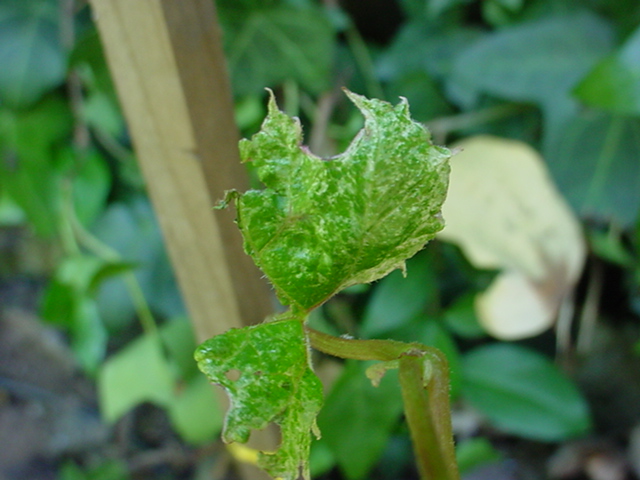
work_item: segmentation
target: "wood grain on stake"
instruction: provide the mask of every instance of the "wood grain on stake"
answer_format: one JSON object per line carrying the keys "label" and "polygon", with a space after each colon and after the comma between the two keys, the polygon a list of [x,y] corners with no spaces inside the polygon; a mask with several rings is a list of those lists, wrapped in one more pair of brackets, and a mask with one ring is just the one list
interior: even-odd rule
{"label": "wood grain on stake", "polygon": [[134,143],[135,149],[196,334],[200,341],[232,328],[260,321],[271,312],[267,286],[249,257],[242,250],[242,242],[231,211],[214,212],[211,207],[231,188],[244,189],[247,183],[245,171],[239,160],[237,148],[238,133],[234,121],[230,90],[225,68],[214,4],[209,0],[90,0],[107,58]]}
{"label": "wood grain on stake", "polygon": [[139,159],[187,305],[199,338],[203,340],[235,326],[261,321],[271,310],[267,294],[267,288],[249,257],[243,253],[238,229],[233,223],[233,211],[212,212],[212,206],[231,188],[244,189],[247,179],[237,151],[238,133],[233,120],[233,111],[219,39],[214,8],[209,0],[176,1],[172,0],[93,0],[92,4],[110,66]]}

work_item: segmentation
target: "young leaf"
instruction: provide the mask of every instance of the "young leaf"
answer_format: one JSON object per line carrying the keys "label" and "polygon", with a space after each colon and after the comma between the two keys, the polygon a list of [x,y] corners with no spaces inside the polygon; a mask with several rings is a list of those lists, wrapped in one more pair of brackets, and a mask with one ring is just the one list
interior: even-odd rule
{"label": "young leaf", "polygon": [[212,382],[224,386],[231,399],[231,407],[225,418],[223,437],[225,442],[246,442],[252,429],[263,429],[271,422],[280,424],[282,441],[277,452],[260,454],[259,463],[270,475],[288,480],[298,479],[301,467],[304,478],[309,479],[308,459],[311,440],[310,431],[315,430],[315,418],[322,405],[322,385],[311,369],[308,356],[308,348],[302,322],[290,317],[240,329],[233,329],[204,342],[196,351],[195,357],[200,368]]}
{"label": "young leaf", "polygon": [[347,95],[365,116],[365,126],[344,153],[329,160],[320,159],[303,146],[300,122],[279,111],[272,95],[269,105],[269,112],[260,132],[250,140],[242,140],[240,146],[242,161],[252,161],[267,189],[260,191],[249,191],[237,197],[238,222],[245,240],[245,249],[272,282],[282,302],[300,310],[308,311],[345,287],[378,279],[395,269],[404,267],[404,261],[422,248],[443,226],[440,210],[447,190],[450,152],[431,143],[429,131],[410,118],[407,102],[403,100],[395,107],[383,101],[371,100],[347,91]]}

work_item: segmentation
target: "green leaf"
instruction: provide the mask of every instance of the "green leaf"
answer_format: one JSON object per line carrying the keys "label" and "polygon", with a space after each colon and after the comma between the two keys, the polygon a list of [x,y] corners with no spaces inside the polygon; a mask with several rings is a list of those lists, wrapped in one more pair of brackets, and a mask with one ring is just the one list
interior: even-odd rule
{"label": "green leaf", "polygon": [[58,24],[59,13],[56,2],[52,0],[31,0],[27,2],[12,0],[0,4],[0,66],[0,99],[11,107],[25,107],[35,102],[47,91],[63,83],[65,77],[67,58],[60,41],[61,37]]}
{"label": "green leaf", "polygon": [[310,470],[313,479],[327,473],[335,466],[336,461],[332,452],[328,445],[320,438],[313,442],[311,446],[310,457]]}
{"label": "green leaf", "polygon": [[126,346],[108,359],[100,371],[98,379],[98,391],[102,413],[105,419],[110,422],[114,422],[136,405],[145,401],[152,402],[160,406],[169,406],[173,399],[174,382],[171,369],[163,353],[161,342],[157,335],[143,335]]}
{"label": "green leaf", "polygon": [[201,445],[212,441],[215,436],[221,431],[223,423],[221,411],[214,391],[204,375],[197,375],[184,385],[182,389],[176,396],[169,406],[169,413],[172,423],[176,430],[185,441],[195,445]]}
{"label": "green leaf", "polygon": [[76,215],[82,224],[90,226],[104,210],[111,183],[111,178],[109,169],[102,155],[96,150],[90,150],[82,154],[75,151],[71,148],[64,148],[59,155],[61,162],[67,166],[68,174],[72,183],[73,201]]}
{"label": "green leaf", "polygon": [[382,335],[400,327],[409,322],[424,309],[427,304],[433,299],[435,284],[434,274],[429,265],[430,257],[422,254],[413,258],[407,266],[406,278],[402,271],[395,271],[380,281],[369,300],[363,316],[363,322],[359,330],[359,335],[365,338],[370,338]]}
{"label": "green leaf", "polygon": [[347,91],[348,96],[364,115],[366,125],[343,154],[325,161],[303,147],[300,122],[279,111],[272,95],[269,105],[269,113],[259,133],[239,144],[243,161],[252,161],[267,189],[260,191],[248,191],[237,199],[239,225],[244,237],[246,250],[274,285],[281,302],[306,311],[320,304],[340,290],[354,284],[371,282],[404,265],[404,261],[422,248],[443,226],[440,210],[447,188],[449,150],[432,145],[428,131],[422,125],[411,120],[407,103],[403,101],[395,107],[379,100],[371,100]]}
{"label": "green leaf", "polygon": [[111,262],[91,255],[77,254],[65,258],[60,264],[56,273],[56,279],[61,282],[69,286],[76,292],[86,295],[92,294],[100,281],[102,279],[109,275],[115,275],[131,267],[125,264]]}
{"label": "green leaf", "polygon": [[456,458],[460,472],[467,473],[480,466],[495,462],[501,459],[502,455],[495,449],[488,439],[481,437],[475,437],[464,441],[456,446]]}
{"label": "green leaf", "polygon": [[60,201],[60,184],[61,176],[56,165],[55,149],[72,131],[72,116],[67,104],[60,97],[48,97],[30,110],[14,112],[7,109],[0,109],[0,148],[7,159],[0,164],[0,181],[11,197],[22,208],[39,235],[52,236],[57,230]]}
{"label": "green leaf", "polygon": [[72,349],[81,366],[89,373],[95,374],[104,358],[106,351],[108,336],[95,301],[93,298],[78,295],[75,299],[72,312],[73,317],[72,319],[73,323],[71,331],[72,335]]}
{"label": "green leaf", "polygon": [[[128,262],[136,265],[135,273],[145,296],[154,312],[167,317],[184,314],[184,309],[164,247],[161,235],[150,204],[146,198],[136,197],[130,201],[113,203],[96,222],[93,226],[93,232],[99,239],[117,251]],[[134,316],[134,308],[130,294],[121,278],[114,278],[101,283],[97,293],[97,298],[100,309],[106,324],[113,329],[123,328]]]}
{"label": "green leaf", "polygon": [[476,104],[481,93],[485,93],[510,100],[537,103],[544,110],[547,127],[552,135],[576,110],[577,106],[569,93],[576,84],[612,46],[611,29],[603,20],[587,12],[579,11],[566,15],[553,15],[499,30],[485,37],[468,48],[456,58],[452,76],[448,85],[449,92],[463,107],[470,108]]}
{"label": "green leaf", "polygon": [[187,318],[183,317],[177,317],[165,323],[160,330],[160,336],[164,344],[170,359],[175,365],[181,378],[185,379],[189,379],[195,376],[202,377],[199,373],[197,366],[193,359],[193,353],[196,347],[196,343],[194,333],[191,324]]}
{"label": "green leaf", "polygon": [[[70,59],[71,67],[75,69],[82,77],[83,82],[88,90],[88,96],[98,93],[106,96],[112,101],[117,102],[117,97],[107,62],[98,30],[95,25],[79,33],[79,37],[74,44]],[[98,126],[103,122],[99,122],[94,126]],[[92,101],[88,97],[86,101]],[[120,118],[120,124],[124,123]],[[114,105],[117,110],[118,105]]]}
{"label": "green leaf", "polygon": [[572,206],[581,216],[594,218],[601,221],[612,221],[620,225],[629,226],[636,220],[640,207],[640,138],[637,134],[640,123],[636,118],[613,116],[597,111],[587,111],[573,118],[562,131],[557,141],[549,147],[546,153],[550,169],[561,191]]}
{"label": "green leaf", "polygon": [[61,262],[52,280],[45,293],[43,301],[43,317],[49,321],[66,329],[71,335],[72,348],[81,365],[89,372],[95,372],[106,352],[107,333],[98,307],[93,297],[96,287],[103,279],[129,269],[130,265],[119,263],[113,263],[91,256],[78,254],[73,256],[67,257]]}
{"label": "green leaf", "polygon": [[315,418],[322,405],[322,385],[311,369],[307,342],[301,321],[297,319],[282,319],[240,329],[233,329],[204,342],[196,351],[195,357],[199,367],[211,381],[224,387],[231,399],[231,406],[225,418],[223,437],[225,442],[246,442],[252,429],[264,429],[271,421],[280,425],[282,441],[277,451],[272,453],[261,453],[259,463],[272,477],[282,477],[286,480],[296,480],[302,471],[304,478],[309,479],[308,459],[311,440],[310,432],[316,430]]}
{"label": "green leaf", "polygon": [[575,95],[588,105],[603,108],[613,113],[633,115],[640,115],[640,26],[617,53],[606,58],[599,63],[574,90]]}
{"label": "green leaf", "polygon": [[56,480],[130,480],[129,470],[124,461],[116,460],[108,460],[96,466],[89,467],[83,470],[75,464],[71,459],[60,466]]}
{"label": "green leaf", "polygon": [[80,290],[59,276],[59,272],[49,284],[43,298],[42,314],[46,320],[65,329],[71,337],[71,348],[80,365],[89,373],[95,373],[106,352],[107,339],[107,333],[95,302],[84,290]]}
{"label": "green leaf", "polygon": [[571,381],[561,374],[551,361],[536,352],[510,344],[494,344],[477,348],[467,354],[463,360],[463,393],[466,399],[496,426],[506,432],[528,438],[546,441],[556,441],[584,434],[590,427],[590,417],[587,405],[584,399]]}
{"label": "green leaf", "polygon": [[590,248],[594,255],[598,256],[606,261],[619,266],[625,269],[633,269],[636,265],[636,259],[626,243],[626,239],[623,235],[623,231],[619,229],[617,225],[613,224],[608,231],[604,231],[592,229],[587,232]]}
{"label": "green leaf", "polygon": [[373,387],[365,372],[371,362],[348,361],[344,371],[333,387],[319,416],[318,420],[323,436],[322,441],[328,445],[336,459],[344,475],[350,480],[364,479],[384,450],[390,435],[402,412],[403,405],[396,370],[388,370],[378,387]]}
{"label": "green leaf", "polygon": [[387,97],[392,98],[405,97],[412,106],[412,112],[415,119],[419,121],[427,121],[437,117],[451,114],[453,109],[449,106],[440,90],[439,86],[427,73],[417,71],[401,76],[391,83],[388,87],[388,92]]}
{"label": "green leaf", "polygon": [[377,62],[377,73],[383,80],[388,81],[420,72],[425,72],[437,79],[447,79],[451,74],[455,58],[471,44],[478,41],[483,35],[482,31],[469,28],[455,28],[443,30],[436,29],[431,25],[420,22],[410,22],[403,27],[387,50],[382,52]]}
{"label": "green leaf", "polygon": [[292,79],[316,94],[328,88],[332,62],[334,33],[328,18],[320,8],[295,8],[283,6],[268,8],[239,9],[234,15],[225,15],[221,10],[221,17],[226,25],[226,50],[234,91],[239,95],[261,91],[267,86],[275,86],[285,80]]}
{"label": "green leaf", "polygon": [[468,293],[457,299],[446,311],[444,315],[444,321],[447,326],[452,332],[461,337],[467,339],[477,339],[487,336],[486,332],[479,322],[475,309],[475,293]]}

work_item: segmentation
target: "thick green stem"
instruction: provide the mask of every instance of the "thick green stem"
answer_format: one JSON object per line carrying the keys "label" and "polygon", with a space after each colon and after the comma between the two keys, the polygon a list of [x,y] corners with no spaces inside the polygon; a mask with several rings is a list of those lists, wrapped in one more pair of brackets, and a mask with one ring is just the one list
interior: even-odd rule
{"label": "thick green stem", "polygon": [[399,360],[399,374],[406,418],[410,429],[417,462],[422,480],[459,480],[459,475],[455,455],[451,422],[449,399],[449,371],[447,359],[438,349],[415,343],[405,343],[392,340],[359,340],[333,336],[322,333],[307,327],[307,333],[312,347],[324,353],[343,358],[361,360],[374,360],[386,362]]}
{"label": "thick green stem", "polygon": [[[450,417],[448,383],[448,368],[441,361],[441,353],[434,357],[428,353],[421,355],[408,353],[400,356],[399,376],[402,392],[406,419],[410,429],[416,459],[422,480],[457,480],[459,476],[455,456]],[[432,371],[425,389],[425,360],[430,362]]]}
{"label": "thick green stem", "polygon": [[341,358],[348,359],[362,360],[389,361],[396,360],[403,354],[413,348],[421,349],[422,345],[415,343],[409,344],[392,340],[361,340],[342,337],[337,337],[323,333],[305,326],[312,347],[324,353]]}

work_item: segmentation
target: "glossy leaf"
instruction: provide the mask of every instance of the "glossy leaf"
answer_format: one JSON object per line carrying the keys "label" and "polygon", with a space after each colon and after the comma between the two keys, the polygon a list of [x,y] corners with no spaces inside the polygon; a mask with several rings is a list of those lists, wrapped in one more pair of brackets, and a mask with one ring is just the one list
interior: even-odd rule
{"label": "glossy leaf", "polygon": [[61,36],[58,24],[59,15],[57,3],[52,0],[31,0],[27,2],[9,0],[0,5],[0,79],[0,100],[13,107],[25,107],[35,102],[47,91],[61,84],[64,80],[66,72],[66,55],[60,41]]}
{"label": "glossy leaf", "polygon": [[252,429],[262,429],[272,422],[280,425],[282,441],[277,451],[272,453],[261,453],[259,463],[271,476],[294,480],[301,474],[309,480],[308,458],[311,440],[311,431],[315,431],[316,416],[322,405],[322,385],[311,369],[308,356],[309,352],[302,322],[297,319],[282,319],[240,329],[233,329],[204,342],[196,351],[195,357],[199,367],[211,381],[224,387],[231,399],[231,406],[225,418],[223,436],[225,442],[246,442]]}
{"label": "glossy leaf", "polygon": [[543,356],[531,350],[508,344],[493,344],[472,350],[463,358],[463,393],[466,399],[483,414],[497,427],[506,432],[529,438],[548,441],[557,441],[586,433],[590,426],[590,417],[586,402],[572,382],[559,372],[552,362]]}
{"label": "glossy leaf", "polygon": [[640,26],[616,54],[607,57],[597,65],[575,89],[575,93],[578,98],[589,105],[602,108],[614,113],[633,115],[640,115]]}
{"label": "glossy leaf", "polygon": [[365,126],[342,155],[326,160],[314,156],[302,143],[300,122],[279,111],[272,96],[269,105],[269,113],[259,133],[239,144],[243,161],[251,161],[267,188],[261,191],[248,191],[237,199],[239,225],[244,237],[246,250],[274,285],[281,301],[301,310],[310,310],[340,290],[351,285],[373,281],[404,265],[404,261],[422,248],[443,226],[440,210],[447,189],[449,150],[432,145],[427,129],[410,119],[407,102],[401,101],[397,106],[346,92],[365,117]]}

